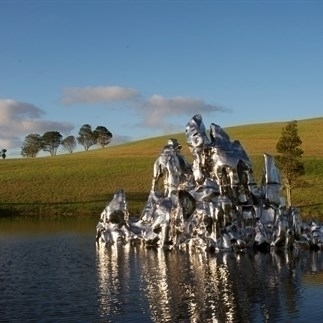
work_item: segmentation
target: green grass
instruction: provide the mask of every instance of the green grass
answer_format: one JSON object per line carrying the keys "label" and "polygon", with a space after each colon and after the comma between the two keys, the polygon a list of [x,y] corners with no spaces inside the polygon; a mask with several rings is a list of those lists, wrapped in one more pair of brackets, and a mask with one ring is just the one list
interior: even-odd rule
{"label": "green grass", "polygon": [[[177,138],[183,147],[182,151],[185,157],[191,161],[191,157],[186,142],[185,133],[168,135],[101,149],[95,149],[85,152],[27,159],[8,159],[0,161],[0,216],[13,216],[17,215],[49,217],[56,216],[93,215],[98,217],[107,202],[111,200],[113,193],[122,187],[126,193],[129,211],[133,215],[139,215],[146,202],[151,186],[153,164],[167,142],[168,138]],[[293,204],[301,209],[302,217],[323,219],[323,141],[323,118],[298,120],[298,133],[303,142],[301,147],[304,151],[303,159],[306,173],[302,178],[302,184],[292,192]],[[282,122],[250,125],[226,128],[226,132],[230,135],[231,140],[239,140],[253,162],[253,168],[257,183],[261,180],[263,165],[263,152],[276,156],[276,144],[286,123]]]}

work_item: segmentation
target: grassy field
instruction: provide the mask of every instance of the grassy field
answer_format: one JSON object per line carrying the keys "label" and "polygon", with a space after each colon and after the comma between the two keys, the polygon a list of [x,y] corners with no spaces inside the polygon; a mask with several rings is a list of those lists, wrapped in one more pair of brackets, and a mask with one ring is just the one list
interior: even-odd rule
{"label": "grassy field", "polygon": [[[47,217],[58,216],[99,216],[107,202],[111,200],[113,193],[122,187],[126,193],[129,211],[133,215],[140,215],[148,197],[151,185],[153,164],[167,142],[168,138],[176,138],[183,146],[182,151],[185,157],[191,161],[191,156],[187,147],[184,133],[180,133],[114,146],[82,152],[29,159],[8,159],[0,161],[0,216],[14,216],[18,215]],[[303,219],[315,218],[321,221],[323,217],[323,118],[298,120],[298,132],[303,143],[301,147],[304,151],[303,159],[306,173],[302,178],[302,184],[293,191],[292,199],[294,205],[300,208]],[[276,156],[276,144],[281,134],[281,130],[288,123],[282,122],[239,126],[224,129],[230,136],[232,140],[236,139],[240,141],[253,163],[253,168],[256,180],[260,183],[263,166],[263,152]]]}

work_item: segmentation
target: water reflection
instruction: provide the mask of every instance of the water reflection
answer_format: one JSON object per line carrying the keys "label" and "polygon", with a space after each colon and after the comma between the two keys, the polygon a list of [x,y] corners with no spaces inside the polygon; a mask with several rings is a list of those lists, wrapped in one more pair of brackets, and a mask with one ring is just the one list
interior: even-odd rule
{"label": "water reflection", "polygon": [[[158,249],[149,249],[139,246],[127,246],[116,245],[107,247],[97,247],[97,259],[101,317],[108,317],[112,320],[125,312],[129,305],[127,297],[134,292],[130,290],[135,288],[136,292],[135,304],[140,305],[135,309],[150,322],[219,322],[258,321],[267,322],[291,320],[296,321],[306,314],[302,308],[304,300],[302,281],[304,274],[309,273],[321,274],[323,270],[323,260],[320,252],[304,252],[299,251],[287,252],[256,253],[251,251],[244,253],[236,253],[207,254],[198,252],[176,251],[168,252]],[[322,318],[322,312],[317,311],[315,315]],[[133,275],[138,276],[134,283]]]}
{"label": "water reflection", "polygon": [[289,253],[271,253],[265,254],[252,252],[212,254],[175,250],[168,252],[161,250],[147,249],[139,245],[119,245],[97,248],[93,236],[94,219],[91,223],[82,220],[80,224],[45,222],[0,222],[0,322],[141,322],[323,322],[323,253],[304,251]]}
{"label": "water reflection", "polygon": [[125,248],[121,248],[117,245],[113,245],[109,250],[102,247],[97,249],[98,282],[100,288],[98,297],[101,316],[104,316],[112,314],[117,314],[122,312],[122,300],[119,296],[127,293],[127,282],[129,279],[129,267],[127,267],[127,255],[129,254]]}

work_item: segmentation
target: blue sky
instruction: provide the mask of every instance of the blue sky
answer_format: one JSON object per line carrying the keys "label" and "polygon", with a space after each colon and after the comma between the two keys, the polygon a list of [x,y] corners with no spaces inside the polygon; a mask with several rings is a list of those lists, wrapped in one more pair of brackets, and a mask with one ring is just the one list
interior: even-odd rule
{"label": "blue sky", "polygon": [[323,1],[103,1],[44,0],[32,1],[0,0],[0,149],[7,148],[7,157],[19,156],[24,138],[31,133],[42,134],[47,131],[60,131],[63,136],[76,135],[83,124],[89,123],[94,130],[97,126],[105,126],[114,134],[114,143],[185,131],[185,125],[194,114],[201,113],[207,129],[212,121],[223,127],[256,123],[297,120],[323,116]]}

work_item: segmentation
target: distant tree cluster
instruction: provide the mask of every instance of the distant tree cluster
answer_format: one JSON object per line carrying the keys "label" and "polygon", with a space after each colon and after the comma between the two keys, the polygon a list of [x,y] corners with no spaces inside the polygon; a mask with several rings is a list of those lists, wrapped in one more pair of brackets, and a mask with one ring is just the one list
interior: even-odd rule
{"label": "distant tree cluster", "polygon": [[[76,138],[72,135],[68,136],[65,138],[57,131],[52,131],[46,132],[42,135],[36,134],[30,134],[26,136],[21,149],[21,155],[24,157],[36,157],[40,151],[49,152],[52,156],[56,154],[59,147],[62,146],[63,149],[71,153],[76,149],[78,143],[83,146],[87,152],[91,146],[95,145],[99,145],[103,148],[108,145],[111,141],[113,136],[111,132],[104,126],[98,126],[93,132],[90,124],[84,124],[80,129],[78,133],[78,137]],[[6,154],[5,153],[2,149],[3,154],[2,157]]]}
{"label": "distant tree cluster", "polygon": [[4,158],[5,160],[6,156],[7,149],[2,149],[2,155],[1,156],[3,160]]}

